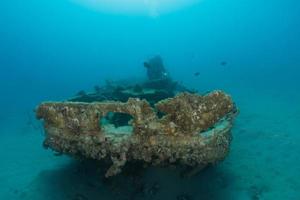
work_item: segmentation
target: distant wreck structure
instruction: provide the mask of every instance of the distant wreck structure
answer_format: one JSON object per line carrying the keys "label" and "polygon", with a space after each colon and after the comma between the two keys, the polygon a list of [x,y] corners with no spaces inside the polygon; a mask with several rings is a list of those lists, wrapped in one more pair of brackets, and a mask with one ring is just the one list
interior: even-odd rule
{"label": "distant wreck structure", "polygon": [[225,158],[228,153],[231,139],[231,130],[237,110],[233,101],[230,96],[221,91],[213,91],[204,95],[197,94],[172,80],[165,69],[161,58],[157,56],[144,63],[147,70],[148,80],[144,82],[131,85],[108,84],[104,87],[97,87],[93,93],[80,92],[79,96],[63,102],[44,102],[38,106],[36,112],[37,118],[44,120],[45,137],[44,146],[57,152],[83,158],[99,160],[107,165],[106,177],[111,177],[121,172],[124,166],[136,163],[141,163],[145,166],[159,166],[166,167],[170,166],[187,167],[191,175],[208,165],[217,163]]}

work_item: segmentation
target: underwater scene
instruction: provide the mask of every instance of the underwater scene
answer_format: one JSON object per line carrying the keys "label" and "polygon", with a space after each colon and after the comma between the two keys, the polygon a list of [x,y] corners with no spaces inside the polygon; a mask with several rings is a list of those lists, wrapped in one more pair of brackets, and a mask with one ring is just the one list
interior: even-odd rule
{"label": "underwater scene", "polygon": [[0,6],[0,199],[11,200],[217,200],[300,200],[300,1],[292,0],[90,0],[2,0]]}

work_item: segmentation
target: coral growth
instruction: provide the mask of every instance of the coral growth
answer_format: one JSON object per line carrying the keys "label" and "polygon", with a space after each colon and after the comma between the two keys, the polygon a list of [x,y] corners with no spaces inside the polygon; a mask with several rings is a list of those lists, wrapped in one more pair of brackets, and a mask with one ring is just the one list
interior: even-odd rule
{"label": "coral growth", "polygon": [[[67,102],[52,102],[42,103],[37,109],[37,118],[44,120],[44,127],[46,131],[46,138],[44,142],[45,147],[49,147],[58,152],[65,153],[74,156],[81,156],[111,163],[111,167],[106,171],[106,177],[112,176],[121,172],[122,167],[127,163],[138,161],[151,165],[169,166],[170,165],[182,165],[202,168],[204,166],[224,159],[228,152],[230,140],[230,131],[236,111],[234,104],[229,96],[220,91],[216,91],[203,96],[187,93],[180,94],[173,98],[163,100],[155,104],[154,108],[145,100],[130,98],[126,103],[113,101],[89,103]],[[130,114],[133,118],[131,125],[133,128],[133,134],[119,134],[107,133],[100,123],[100,119],[106,116],[108,112],[113,112]],[[157,117],[156,110],[166,114],[161,118]]]}

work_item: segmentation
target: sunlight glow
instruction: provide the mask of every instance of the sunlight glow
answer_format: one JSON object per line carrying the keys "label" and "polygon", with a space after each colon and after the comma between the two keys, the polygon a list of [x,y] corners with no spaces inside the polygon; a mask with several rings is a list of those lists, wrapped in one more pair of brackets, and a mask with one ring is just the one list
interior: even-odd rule
{"label": "sunlight glow", "polygon": [[89,7],[89,8],[97,10],[104,12],[116,13],[133,14],[140,14],[155,17],[165,13],[171,12],[194,4],[202,0],[71,0],[73,1]]}

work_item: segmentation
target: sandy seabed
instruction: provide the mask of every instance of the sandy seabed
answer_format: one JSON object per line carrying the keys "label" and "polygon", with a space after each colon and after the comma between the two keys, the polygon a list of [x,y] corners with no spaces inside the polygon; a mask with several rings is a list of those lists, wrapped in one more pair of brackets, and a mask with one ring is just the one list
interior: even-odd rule
{"label": "sandy seabed", "polygon": [[53,152],[42,148],[43,135],[38,123],[28,118],[28,114],[18,113],[11,113],[7,116],[1,118],[0,125],[0,199],[12,200],[36,200],[40,199],[73,200],[116,199],[120,200],[135,199],[160,200],[165,199],[176,200],[187,199],[192,200],[211,199],[222,200],[226,199],[251,200],[267,199],[272,200],[279,199],[300,200],[300,128],[299,124],[300,118],[300,96],[294,96],[293,92],[282,94],[278,92],[267,91],[259,93],[248,91],[233,91],[232,95],[241,111],[237,119],[233,131],[233,140],[229,157],[223,162],[216,166],[208,168],[195,177],[182,179],[173,170],[159,169],[150,169],[143,175],[144,185],[143,192],[137,191],[137,187],[129,184],[114,184],[105,182],[99,177],[95,166],[83,164],[65,156],[55,156]]}

